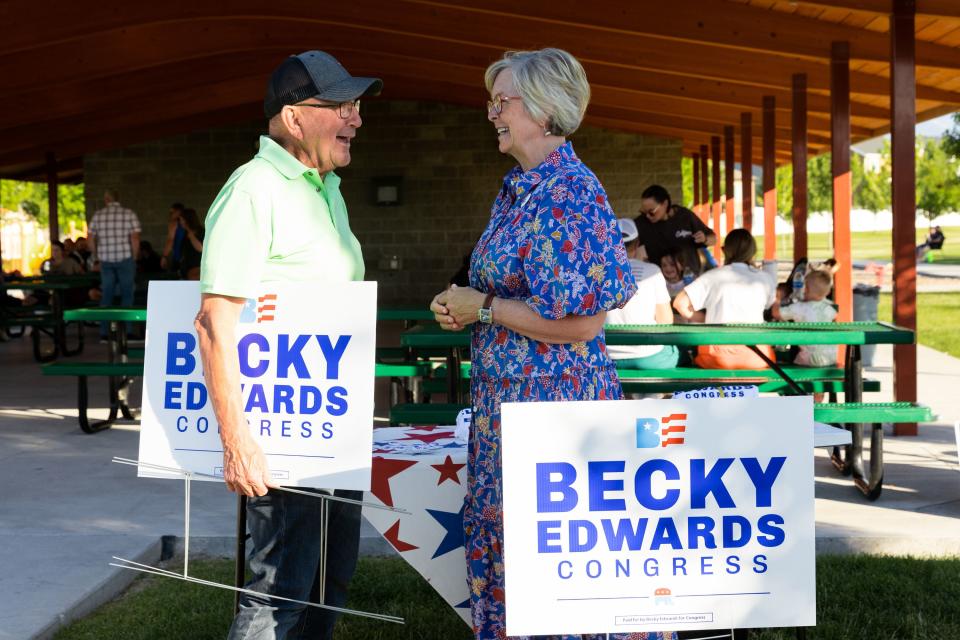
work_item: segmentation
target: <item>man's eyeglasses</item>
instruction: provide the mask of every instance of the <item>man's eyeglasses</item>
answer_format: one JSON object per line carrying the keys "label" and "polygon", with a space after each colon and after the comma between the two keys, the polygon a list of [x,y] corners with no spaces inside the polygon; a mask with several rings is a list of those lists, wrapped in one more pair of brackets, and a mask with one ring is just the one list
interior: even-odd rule
{"label": "man's eyeglasses", "polygon": [[358,99],[354,101],[344,102],[337,104],[329,104],[301,103],[293,105],[291,106],[301,106],[314,108],[333,109],[338,109],[339,116],[343,119],[348,119],[355,113],[359,114],[360,110],[360,100]]}
{"label": "man's eyeglasses", "polygon": [[522,100],[522,97],[518,96],[508,96],[497,95],[493,99],[486,102],[488,112],[492,109],[496,115],[500,115],[503,107],[503,103],[512,100]]}

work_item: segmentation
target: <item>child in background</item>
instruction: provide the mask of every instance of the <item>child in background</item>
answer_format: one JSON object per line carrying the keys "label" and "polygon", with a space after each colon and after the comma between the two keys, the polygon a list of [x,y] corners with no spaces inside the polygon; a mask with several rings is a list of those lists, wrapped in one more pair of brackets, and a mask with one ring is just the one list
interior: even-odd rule
{"label": "child in background", "polygon": [[668,292],[672,301],[682,290],[686,284],[683,278],[683,273],[684,269],[681,254],[681,252],[675,252],[664,255],[661,259],[660,264],[660,268],[666,283]]}
{"label": "child in background", "polygon": [[[832,278],[827,270],[812,270],[806,276],[804,282],[804,300],[775,310],[775,318],[779,320],[788,320],[798,322],[833,322],[837,314],[835,306],[827,297],[832,287]],[[828,367],[837,365],[837,347],[833,345],[804,345],[799,347],[799,351],[794,361],[796,365],[815,367]]]}

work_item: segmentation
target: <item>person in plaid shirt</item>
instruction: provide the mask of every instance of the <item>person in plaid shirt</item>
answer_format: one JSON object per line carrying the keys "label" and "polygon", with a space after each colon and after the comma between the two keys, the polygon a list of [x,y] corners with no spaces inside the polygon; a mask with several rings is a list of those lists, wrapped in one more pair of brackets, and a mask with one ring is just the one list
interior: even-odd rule
{"label": "person in plaid shirt", "polygon": [[[91,248],[94,258],[94,268],[100,270],[102,295],[99,306],[112,306],[115,295],[119,295],[121,306],[130,307],[133,303],[136,263],[139,251],[141,228],[136,213],[120,204],[117,190],[106,190],[104,194],[105,207],[96,211],[92,218],[90,226],[90,238]],[[108,330],[106,322],[102,322],[100,330],[101,338],[106,339]]]}

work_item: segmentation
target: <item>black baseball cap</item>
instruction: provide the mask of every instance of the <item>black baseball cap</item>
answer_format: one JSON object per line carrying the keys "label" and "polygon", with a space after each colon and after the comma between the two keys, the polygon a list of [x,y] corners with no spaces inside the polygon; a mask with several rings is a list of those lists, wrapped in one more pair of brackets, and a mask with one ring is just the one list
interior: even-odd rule
{"label": "black baseball cap", "polygon": [[335,103],[347,102],[361,97],[378,95],[382,88],[382,80],[376,78],[354,77],[332,56],[322,51],[314,50],[290,56],[275,69],[269,80],[264,101],[264,114],[268,119],[279,113],[283,106],[295,104],[311,97]]}

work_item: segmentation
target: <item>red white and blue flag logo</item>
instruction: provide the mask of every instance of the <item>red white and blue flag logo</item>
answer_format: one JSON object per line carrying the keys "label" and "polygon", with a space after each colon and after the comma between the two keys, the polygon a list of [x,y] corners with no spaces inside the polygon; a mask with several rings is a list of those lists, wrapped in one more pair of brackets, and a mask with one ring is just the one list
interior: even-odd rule
{"label": "red white and blue flag logo", "polygon": [[659,419],[647,417],[636,419],[636,448],[653,448],[684,444],[684,436],[686,427],[687,413],[674,413]]}
{"label": "red white and blue flag logo", "polygon": [[275,321],[277,312],[278,300],[278,295],[275,293],[268,293],[262,295],[255,299],[247,299],[241,311],[239,322],[245,324],[262,323]]}
{"label": "red white and blue flag logo", "polygon": [[276,310],[277,294],[264,294],[258,298],[257,315],[257,323],[272,321],[275,319]]}

